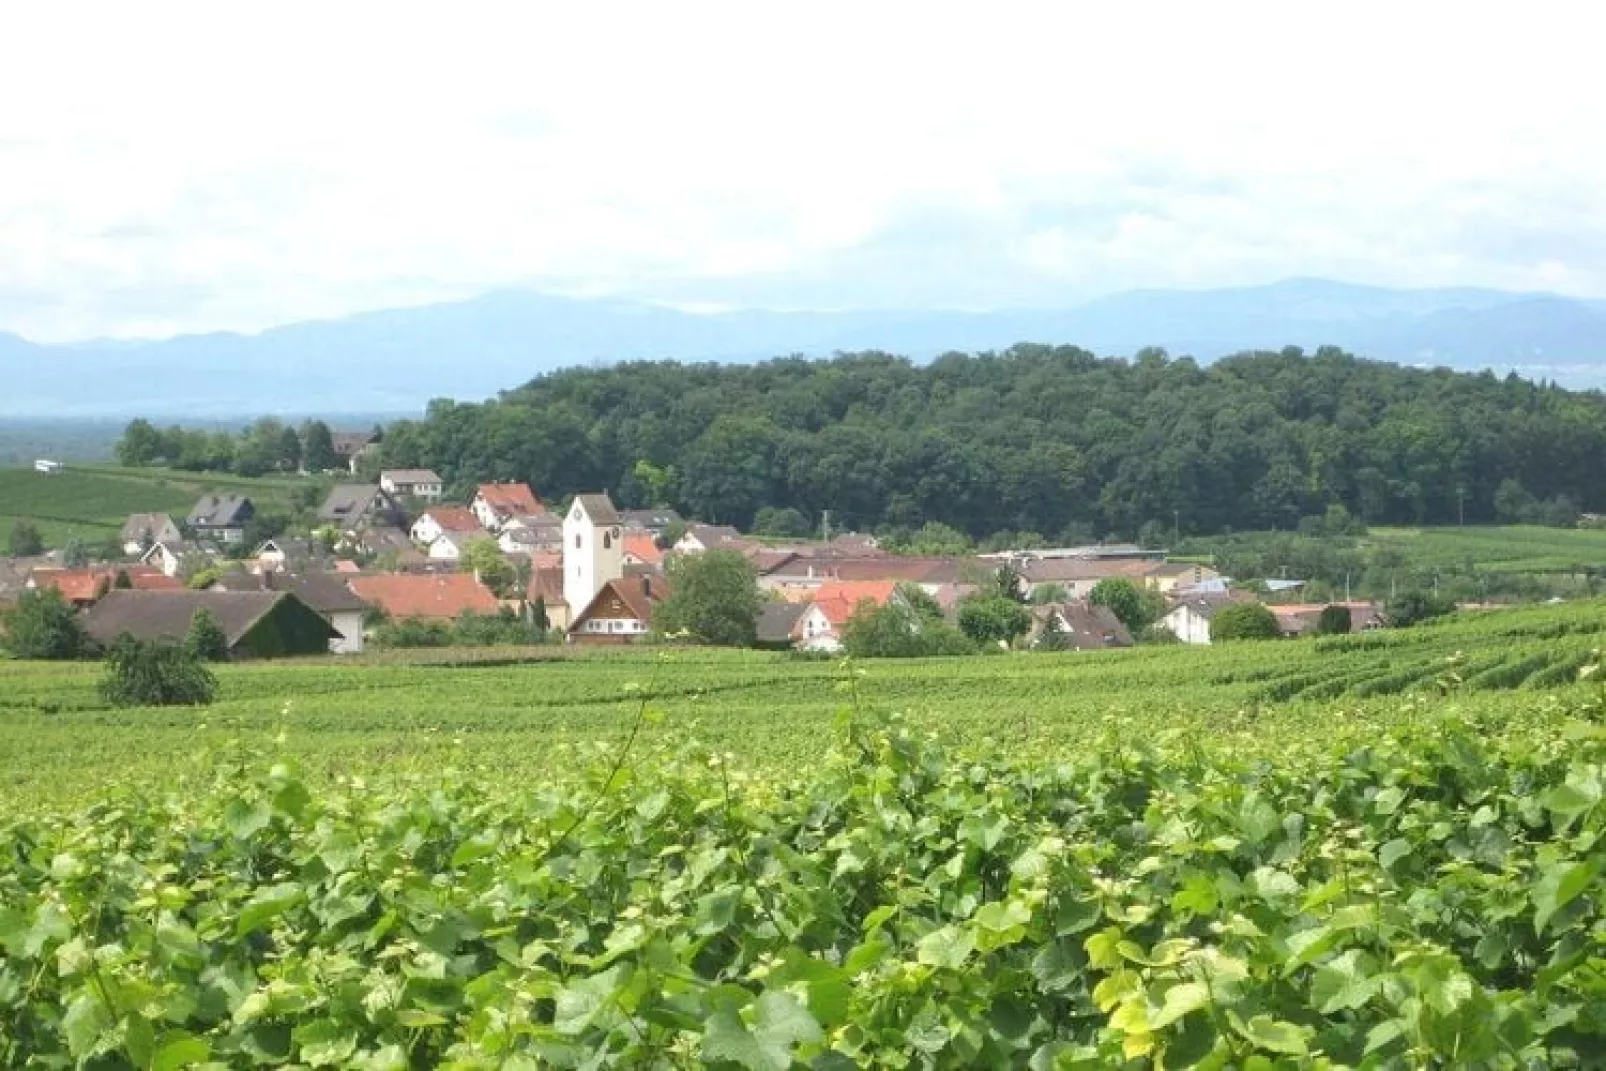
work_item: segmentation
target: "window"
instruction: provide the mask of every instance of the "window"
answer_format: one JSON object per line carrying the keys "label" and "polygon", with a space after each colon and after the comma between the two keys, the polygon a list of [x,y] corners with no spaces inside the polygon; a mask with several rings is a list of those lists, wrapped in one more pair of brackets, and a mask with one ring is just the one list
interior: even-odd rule
{"label": "window", "polygon": [[574,544],[576,549],[580,549],[582,544],[582,534],[577,532],[575,536]]}
{"label": "window", "polygon": [[612,539],[610,534],[605,532],[602,539],[602,545],[603,549],[610,549],[612,545]]}

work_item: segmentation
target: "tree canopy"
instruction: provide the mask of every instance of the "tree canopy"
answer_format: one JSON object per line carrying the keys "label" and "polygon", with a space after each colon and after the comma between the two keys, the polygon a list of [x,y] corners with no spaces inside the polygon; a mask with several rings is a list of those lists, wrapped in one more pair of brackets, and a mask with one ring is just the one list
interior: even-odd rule
{"label": "tree canopy", "polygon": [[900,534],[915,549],[947,548],[1004,531],[1055,541],[1084,541],[1089,534],[1159,537],[1251,529],[1291,529],[1337,505],[1364,524],[1481,522],[1546,501],[1562,509],[1606,511],[1606,397],[1508,377],[1415,369],[1359,359],[1334,348],[1241,354],[1205,366],[1150,350],[1133,360],[1104,359],[1072,346],[1019,345],[1001,353],[949,354],[922,365],[882,353],[857,353],[824,361],[790,358],[749,365],[634,362],[548,374],[482,405],[436,400],[423,419],[391,424],[382,447],[384,465],[434,467],[448,482],[526,480],[551,499],[606,486],[622,506],[668,504],[710,520],[749,526],[763,508],[796,510],[813,528],[827,509],[833,526]]}
{"label": "tree canopy", "polygon": [[1213,641],[1253,640],[1274,639],[1280,637],[1281,633],[1275,614],[1263,604],[1252,602],[1233,604],[1220,609],[1210,621],[1210,636]]}
{"label": "tree canopy", "polygon": [[15,606],[0,617],[0,637],[13,657],[26,660],[68,660],[84,657],[91,645],[75,610],[54,587],[21,593]]}
{"label": "tree canopy", "polygon": [[671,560],[668,571],[672,593],[654,611],[654,628],[665,634],[685,633],[704,643],[722,646],[752,646],[756,641],[756,624],[761,605],[755,568],[742,554],[728,550],[713,550],[701,554],[677,556]]}

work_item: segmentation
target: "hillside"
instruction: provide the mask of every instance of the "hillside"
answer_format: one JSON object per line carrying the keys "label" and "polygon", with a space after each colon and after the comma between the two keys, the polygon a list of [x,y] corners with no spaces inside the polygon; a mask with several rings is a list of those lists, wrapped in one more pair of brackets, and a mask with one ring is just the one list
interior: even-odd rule
{"label": "hillside", "polygon": [[1081,346],[1099,354],[1127,355],[1153,345],[1208,361],[1233,352],[1295,344],[1310,350],[1329,344],[1383,360],[1469,369],[1490,368],[1585,386],[1606,384],[1606,303],[1557,296],[1470,289],[1399,290],[1302,278],[1266,286],[1196,291],[1150,290],[1121,293],[1076,307],[978,312],[897,310],[692,313],[637,301],[574,299],[507,290],[456,303],[364,313],[337,320],[291,324],[254,335],[219,333],[152,341],[43,346],[0,333],[0,374],[9,387],[0,402],[0,416],[143,414],[153,416],[413,410],[435,397],[478,398],[556,368],[643,359],[746,361],[788,354],[819,355],[876,348],[925,360],[951,350],[1000,349],[1024,340]]}
{"label": "hillside", "polygon": [[244,491],[260,509],[289,510],[291,489],[301,482],[294,478],[249,479],[213,473],[187,473],[164,469],[133,469],[94,465],[73,466],[56,475],[44,475],[27,468],[0,468],[0,539],[6,538],[16,520],[29,520],[38,526],[47,546],[58,547],[71,537],[97,545],[117,534],[128,515],[138,512],[168,512],[181,521],[202,494],[215,490]]}

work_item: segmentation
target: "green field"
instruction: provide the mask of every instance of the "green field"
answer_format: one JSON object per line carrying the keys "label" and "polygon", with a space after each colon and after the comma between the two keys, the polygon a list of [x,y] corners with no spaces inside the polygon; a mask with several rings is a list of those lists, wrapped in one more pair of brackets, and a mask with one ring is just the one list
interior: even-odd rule
{"label": "green field", "polygon": [[73,466],[55,476],[18,468],[0,469],[0,538],[21,518],[37,524],[47,546],[59,546],[73,535],[89,543],[99,543],[117,534],[130,513],[168,512],[181,521],[202,494],[211,491],[242,491],[250,495],[260,509],[289,509],[291,489],[303,481],[293,477],[250,479],[222,474],[181,472],[163,469],[130,469],[113,466]]}
{"label": "green field", "polygon": [[1420,629],[1298,641],[849,664],[729,651],[508,649],[221,667],[221,699],[207,709],[111,710],[96,696],[97,666],[0,662],[0,1066],[486,1068],[612,1066],[817,1067],[1592,1067],[1606,1048],[1606,692],[1596,674],[1606,601],[1464,615]]}
{"label": "green field", "polygon": [[1606,529],[1563,529],[1531,526],[1400,528],[1372,528],[1366,541],[1399,550],[1411,569],[1472,565],[1479,569],[1515,573],[1570,574],[1587,565],[1606,569]]}

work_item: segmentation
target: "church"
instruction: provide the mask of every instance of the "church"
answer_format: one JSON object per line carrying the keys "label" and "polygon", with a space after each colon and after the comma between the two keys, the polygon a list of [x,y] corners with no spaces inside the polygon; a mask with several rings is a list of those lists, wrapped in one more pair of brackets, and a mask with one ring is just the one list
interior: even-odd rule
{"label": "church", "polygon": [[563,598],[569,610],[568,639],[569,643],[624,644],[639,641],[650,632],[653,607],[669,594],[667,583],[654,569],[625,564],[624,531],[618,511],[606,494],[577,494],[563,521]]}

